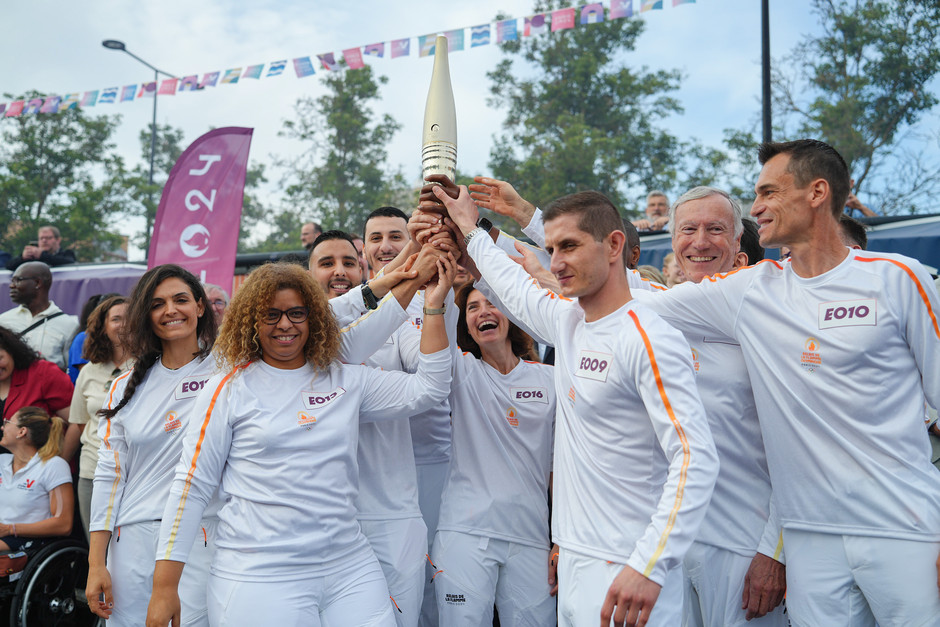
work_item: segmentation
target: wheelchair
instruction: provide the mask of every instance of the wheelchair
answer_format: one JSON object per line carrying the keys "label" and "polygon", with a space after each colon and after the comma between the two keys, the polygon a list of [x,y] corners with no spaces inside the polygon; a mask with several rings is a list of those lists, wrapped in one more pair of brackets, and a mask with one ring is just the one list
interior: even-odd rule
{"label": "wheelchair", "polygon": [[88,568],[87,558],[88,552],[84,539],[68,538],[51,539],[33,551],[27,550],[28,558],[25,568],[18,573],[0,578],[0,624],[12,627],[90,627],[98,625],[99,618],[90,611],[84,597],[84,591]]}

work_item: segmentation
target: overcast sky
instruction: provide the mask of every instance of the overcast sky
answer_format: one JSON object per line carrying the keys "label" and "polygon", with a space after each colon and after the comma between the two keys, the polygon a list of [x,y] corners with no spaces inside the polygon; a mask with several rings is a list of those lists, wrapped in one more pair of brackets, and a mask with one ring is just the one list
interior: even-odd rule
{"label": "overcast sky", "polygon": [[[288,0],[247,2],[235,0],[161,0],[157,2],[36,0],[5,3],[0,30],[0,92],[20,93],[32,89],[47,94],[79,92],[152,80],[152,72],[127,55],[101,47],[102,39],[122,39],[128,49],[164,71],[181,76],[308,56],[364,45],[491,22],[499,11],[518,18],[531,14],[534,3],[528,0],[482,0],[453,2],[356,0],[334,3]],[[702,0],[675,8],[666,0],[664,10],[640,14],[648,26],[627,62],[655,69],[680,69],[684,76],[678,96],[685,114],[669,117],[666,125],[679,138],[695,137],[708,144],[719,145],[724,127],[741,128],[760,121],[760,2],[756,0]],[[283,120],[291,116],[294,102],[303,95],[322,95],[322,72],[299,80],[290,64],[283,75],[158,98],[158,122],[183,128],[187,145],[212,126],[253,126],[252,162],[270,162],[272,155],[288,155],[299,150],[295,142],[277,136]],[[488,85],[486,74],[503,57],[495,45],[469,49],[469,30],[465,49],[449,56],[457,103],[459,143],[458,170],[465,174],[486,173],[492,134],[498,131],[502,113],[487,107]],[[403,126],[389,147],[389,163],[402,166],[409,179],[418,177],[423,110],[433,57],[418,58],[414,39],[410,57],[369,59],[377,73],[388,77],[377,112],[391,114]],[[818,19],[809,12],[810,0],[771,0],[772,54],[779,59],[807,34],[818,30]],[[139,133],[151,120],[153,101],[145,99],[127,103],[98,105],[89,113],[121,113],[122,123],[115,139],[119,150],[130,166],[140,162]],[[276,186],[271,186],[271,201],[279,195]]]}

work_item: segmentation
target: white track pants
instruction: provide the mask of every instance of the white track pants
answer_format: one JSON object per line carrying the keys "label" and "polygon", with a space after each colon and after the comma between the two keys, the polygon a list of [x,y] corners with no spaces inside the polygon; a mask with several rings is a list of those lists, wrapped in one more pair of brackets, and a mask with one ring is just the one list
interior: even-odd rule
{"label": "white track pants", "polygon": [[[558,569],[559,584],[558,601],[558,627],[596,627],[600,622],[601,611],[609,589],[614,579],[624,569],[624,564],[613,563],[567,550],[561,546]],[[647,623],[647,627],[674,627],[681,624],[683,584],[681,568],[677,567],[667,573],[666,579]]]}
{"label": "white track pants", "polygon": [[386,579],[394,608],[394,614],[398,627],[417,627],[424,593],[426,555],[428,550],[426,525],[423,520],[419,518],[389,520],[359,520],[360,527],[368,540],[378,560]]}
{"label": "white track pants", "polygon": [[[114,602],[113,613],[107,623],[108,627],[139,627],[145,623],[152,587],[152,580],[161,521],[149,521],[122,526],[113,533],[108,553],[107,566],[111,577]],[[210,566],[215,549],[214,537],[218,523],[218,519],[203,519],[203,533],[198,534],[183,571],[178,590],[181,603],[181,624],[187,627],[208,627],[207,608],[207,584]]]}
{"label": "white track pants", "polygon": [[438,531],[431,553],[432,559],[439,570],[434,580],[441,626],[471,626],[490,627],[493,622],[493,607],[495,602],[502,627],[549,627],[555,625],[555,599],[551,597],[548,582],[548,548],[538,548],[486,537],[450,531]]}
{"label": "white track pants", "polygon": [[741,609],[745,576],[753,558],[706,544],[694,543],[686,554],[683,565],[684,583],[683,627],[738,627],[746,625],[750,627],[787,627],[788,621],[784,610],[785,602],[763,617],[746,621],[746,610]]}
{"label": "white track pants", "polygon": [[863,627],[877,624],[881,627],[904,627],[935,626],[940,624],[940,595],[937,584],[937,559],[940,552],[940,542],[924,542],[865,536],[853,536],[784,529],[783,536],[787,559],[787,605],[793,625],[800,627]]}

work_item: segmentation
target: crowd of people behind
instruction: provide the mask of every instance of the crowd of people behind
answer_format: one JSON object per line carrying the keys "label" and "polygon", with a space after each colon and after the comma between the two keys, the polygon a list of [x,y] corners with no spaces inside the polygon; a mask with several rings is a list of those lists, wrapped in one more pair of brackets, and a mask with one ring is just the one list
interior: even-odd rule
{"label": "crowd of people behind", "polygon": [[[411,216],[392,206],[372,211],[360,235],[303,225],[307,264],[275,263],[256,268],[232,297],[172,263],[147,270],[129,295],[101,293],[87,301],[79,320],[49,301],[52,259],[67,256],[50,226],[15,261],[10,290],[17,307],[0,315],[0,552],[28,551],[72,530],[75,507],[89,543],[87,603],[111,625],[493,625],[540,625],[933,625],[940,614],[940,486],[929,452],[929,406],[940,403],[940,300],[921,264],[899,255],[865,253],[865,227],[843,214],[851,187],[842,157],[820,141],[763,144],[752,218],[723,190],[696,186],[670,204],[662,192],[650,193],[646,218],[632,224],[599,192],[581,192],[557,199],[542,210],[519,196],[509,183],[479,176],[469,188],[432,176]],[[639,267],[639,229],[665,229],[672,234],[673,252],[658,269]],[[515,220],[532,244],[513,239],[480,215],[480,207]],[[781,261],[764,261],[763,247],[782,247]]]}

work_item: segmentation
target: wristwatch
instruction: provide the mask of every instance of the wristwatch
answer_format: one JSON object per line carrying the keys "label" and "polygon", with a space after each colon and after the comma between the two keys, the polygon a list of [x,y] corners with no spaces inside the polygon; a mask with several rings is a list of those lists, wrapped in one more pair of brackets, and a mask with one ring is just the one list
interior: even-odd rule
{"label": "wristwatch", "polygon": [[366,308],[370,310],[374,310],[378,308],[378,303],[376,297],[371,289],[367,283],[362,286],[361,292],[364,304]]}
{"label": "wristwatch", "polygon": [[477,235],[483,233],[488,233],[483,227],[478,227],[470,231],[465,237],[465,245],[469,245],[470,241]]}
{"label": "wristwatch", "polygon": [[485,217],[482,216],[477,220],[476,225],[477,227],[485,229],[488,232],[492,230],[493,226],[492,222]]}

